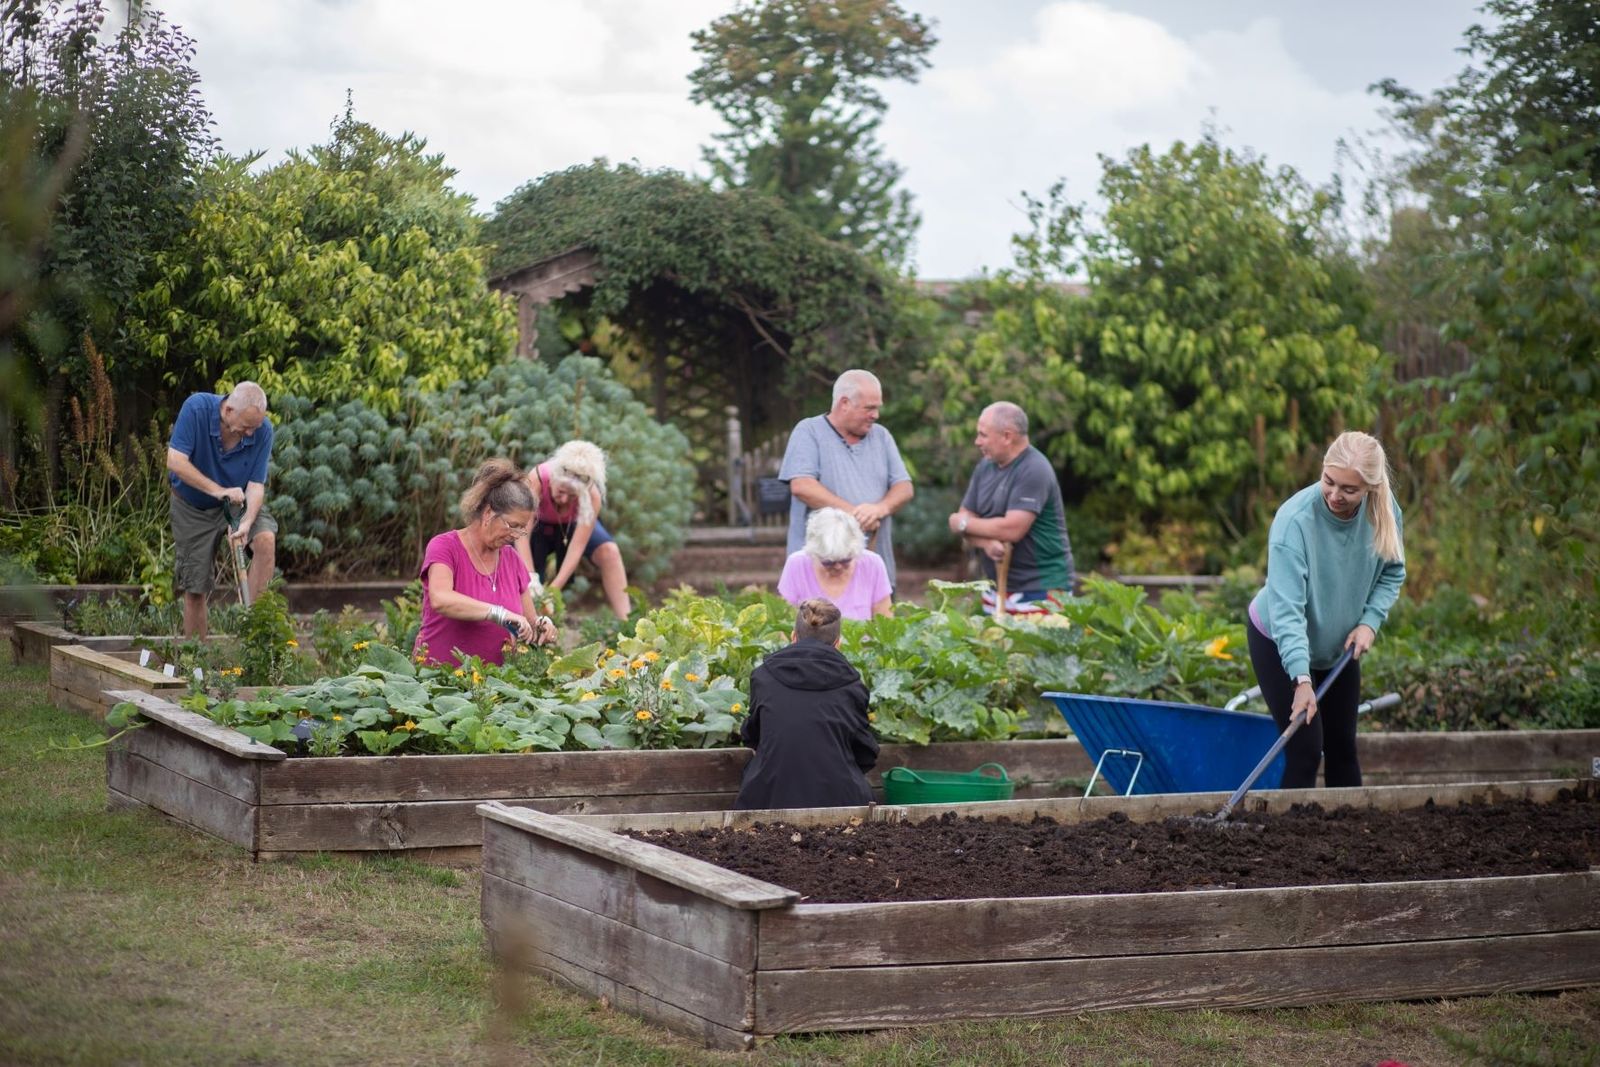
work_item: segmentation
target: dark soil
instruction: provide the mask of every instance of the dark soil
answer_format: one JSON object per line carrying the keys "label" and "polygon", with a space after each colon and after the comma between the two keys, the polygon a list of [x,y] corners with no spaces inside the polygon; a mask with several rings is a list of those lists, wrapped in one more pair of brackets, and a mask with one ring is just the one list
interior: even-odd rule
{"label": "dark soil", "polygon": [[1424,880],[1582,871],[1600,863],[1600,790],[1588,786],[1562,791],[1557,801],[1426,807],[1397,812],[1298,805],[1279,815],[1243,814],[1225,826],[1207,826],[1184,818],[1139,824],[1120,814],[1087,823],[1063,824],[1044,817],[1025,822],[944,815],[914,824],[863,823],[822,827],[761,824],[742,830],[635,832],[632,836],[801,893],[807,902],[869,902],[1090,894]]}

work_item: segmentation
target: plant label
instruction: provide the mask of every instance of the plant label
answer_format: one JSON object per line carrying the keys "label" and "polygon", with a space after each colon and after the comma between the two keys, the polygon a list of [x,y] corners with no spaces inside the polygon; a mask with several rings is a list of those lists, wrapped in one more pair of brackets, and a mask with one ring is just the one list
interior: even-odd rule
{"label": "plant label", "polygon": [[151,657],[151,651],[148,649],[141,650],[138,663],[141,668],[148,667]]}
{"label": "plant label", "polygon": [[202,669],[198,667],[193,669],[193,677],[198,681],[204,681],[204,673]]}
{"label": "plant label", "polygon": [[1591,777],[1600,779],[1600,756],[1592,757],[1591,770]]}
{"label": "plant label", "polygon": [[175,677],[176,671],[175,665],[171,663],[167,663],[163,665],[163,673],[166,677],[171,678]]}

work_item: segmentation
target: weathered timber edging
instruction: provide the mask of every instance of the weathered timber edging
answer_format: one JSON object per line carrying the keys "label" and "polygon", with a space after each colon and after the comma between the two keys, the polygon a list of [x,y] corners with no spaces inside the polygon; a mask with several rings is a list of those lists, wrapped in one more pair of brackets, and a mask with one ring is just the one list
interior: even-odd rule
{"label": "weathered timber edging", "polygon": [[[571,818],[493,803],[478,807],[484,821],[482,916],[492,952],[516,968],[544,975],[718,1048],[744,1049],[764,1037],[787,1033],[918,1025],[954,1019],[1033,1016],[1139,1007],[1257,1007],[1557,989],[1600,983],[1600,871],[1515,877],[1263,889],[872,904],[803,904],[792,891],[608,832],[620,828],[691,828],[780,820],[799,825],[836,824],[847,819],[918,820],[943,809],[989,817],[1043,814],[1066,820],[1096,818],[1118,810],[1137,820],[1217,808],[1223,793],[954,806],[948,809],[887,807]],[[1262,811],[1304,800],[1395,808],[1517,797],[1545,800],[1577,781],[1254,793],[1246,804]]]}
{"label": "weathered timber edging", "polygon": [[182,695],[188,685],[185,678],[167,675],[160,670],[139,665],[139,651],[105,651],[79,644],[59,644],[49,647],[50,671],[47,692],[47,700],[56,707],[79,712],[101,720],[118,700],[107,695],[109,690],[132,691],[175,697]]}
{"label": "weathered timber edging", "polygon": [[[107,749],[108,788],[114,805],[142,804],[203,830],[207,819],[192,806],[220,806],[236,812],[229,827],[245,827],[230,839],[262,860],[309,852],[403,852],[416,858],[475,863],[482,836],[476,805],[492,799],[563,815],[705,811],[717,818],[734,803],[748,751],[739,749],[315,758],[273,759],[242,734],[222,728],[149,690],[113,690],[100,696],[106,707],[125,699],[137,703],[150,724],[121,737]],[[1546,731],[1521,734],[1439,735],[1379,735],[1399,756],[1391,776],[1452,775],[1459,781],[1550,777],[1552,768],[1578,766],[1577,753],[1600,753],[1600,731]],[[1072,739],[948,743],[922,747],[885,745],[879,772],[901,764],[929,770],[970,770],[986,762],[1001,762],[1015,778],[1028,779],[1013,803],[1041,803],[1072,789],[1056,784],[1063,777],[1085,778],[1092,768],[1080,745]],[[228,737],[255,747],[234,752],[216,738]]]}

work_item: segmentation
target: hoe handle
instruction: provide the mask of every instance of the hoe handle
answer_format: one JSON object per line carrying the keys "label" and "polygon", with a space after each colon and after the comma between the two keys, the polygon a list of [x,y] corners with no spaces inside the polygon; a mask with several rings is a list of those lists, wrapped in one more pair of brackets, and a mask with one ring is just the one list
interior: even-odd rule
{"label": "hoe handle", "polygon": [[[1272,761],[1279,755],[1289,740],[1305,721],[1303,715],[1292,715],[1288,726],[1215,816],[1216,821],[1225,821]],[[1352,658],[1353,651],[1347,647],[1342,655],[1314,692],[1319,702]]]}

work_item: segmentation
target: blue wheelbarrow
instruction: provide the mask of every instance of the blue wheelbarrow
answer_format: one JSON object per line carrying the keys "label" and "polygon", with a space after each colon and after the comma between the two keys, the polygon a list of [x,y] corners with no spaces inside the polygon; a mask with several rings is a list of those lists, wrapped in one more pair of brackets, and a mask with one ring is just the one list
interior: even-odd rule
{"label": "blue wheelbarrow", "polygon": [[[1101,777],[1121,795],[1231,791],[1251,774],[1261,757],[1279,739],[1279,731],[1270,715],[1235,710],[1260,694],[1257,686],[1238,695],[1223,709],[1180,703],[1046,691],[1043,695],[1054,702],[1096,766],[1084,795],[1093,795],[1094,785]],[[1281,750],[1254,781],[1257,788],[1272,789],[1280,786],[1285,762]],[[1359,714],[1399,704],[1399,695],[1391,693],[1359,705]]]}

